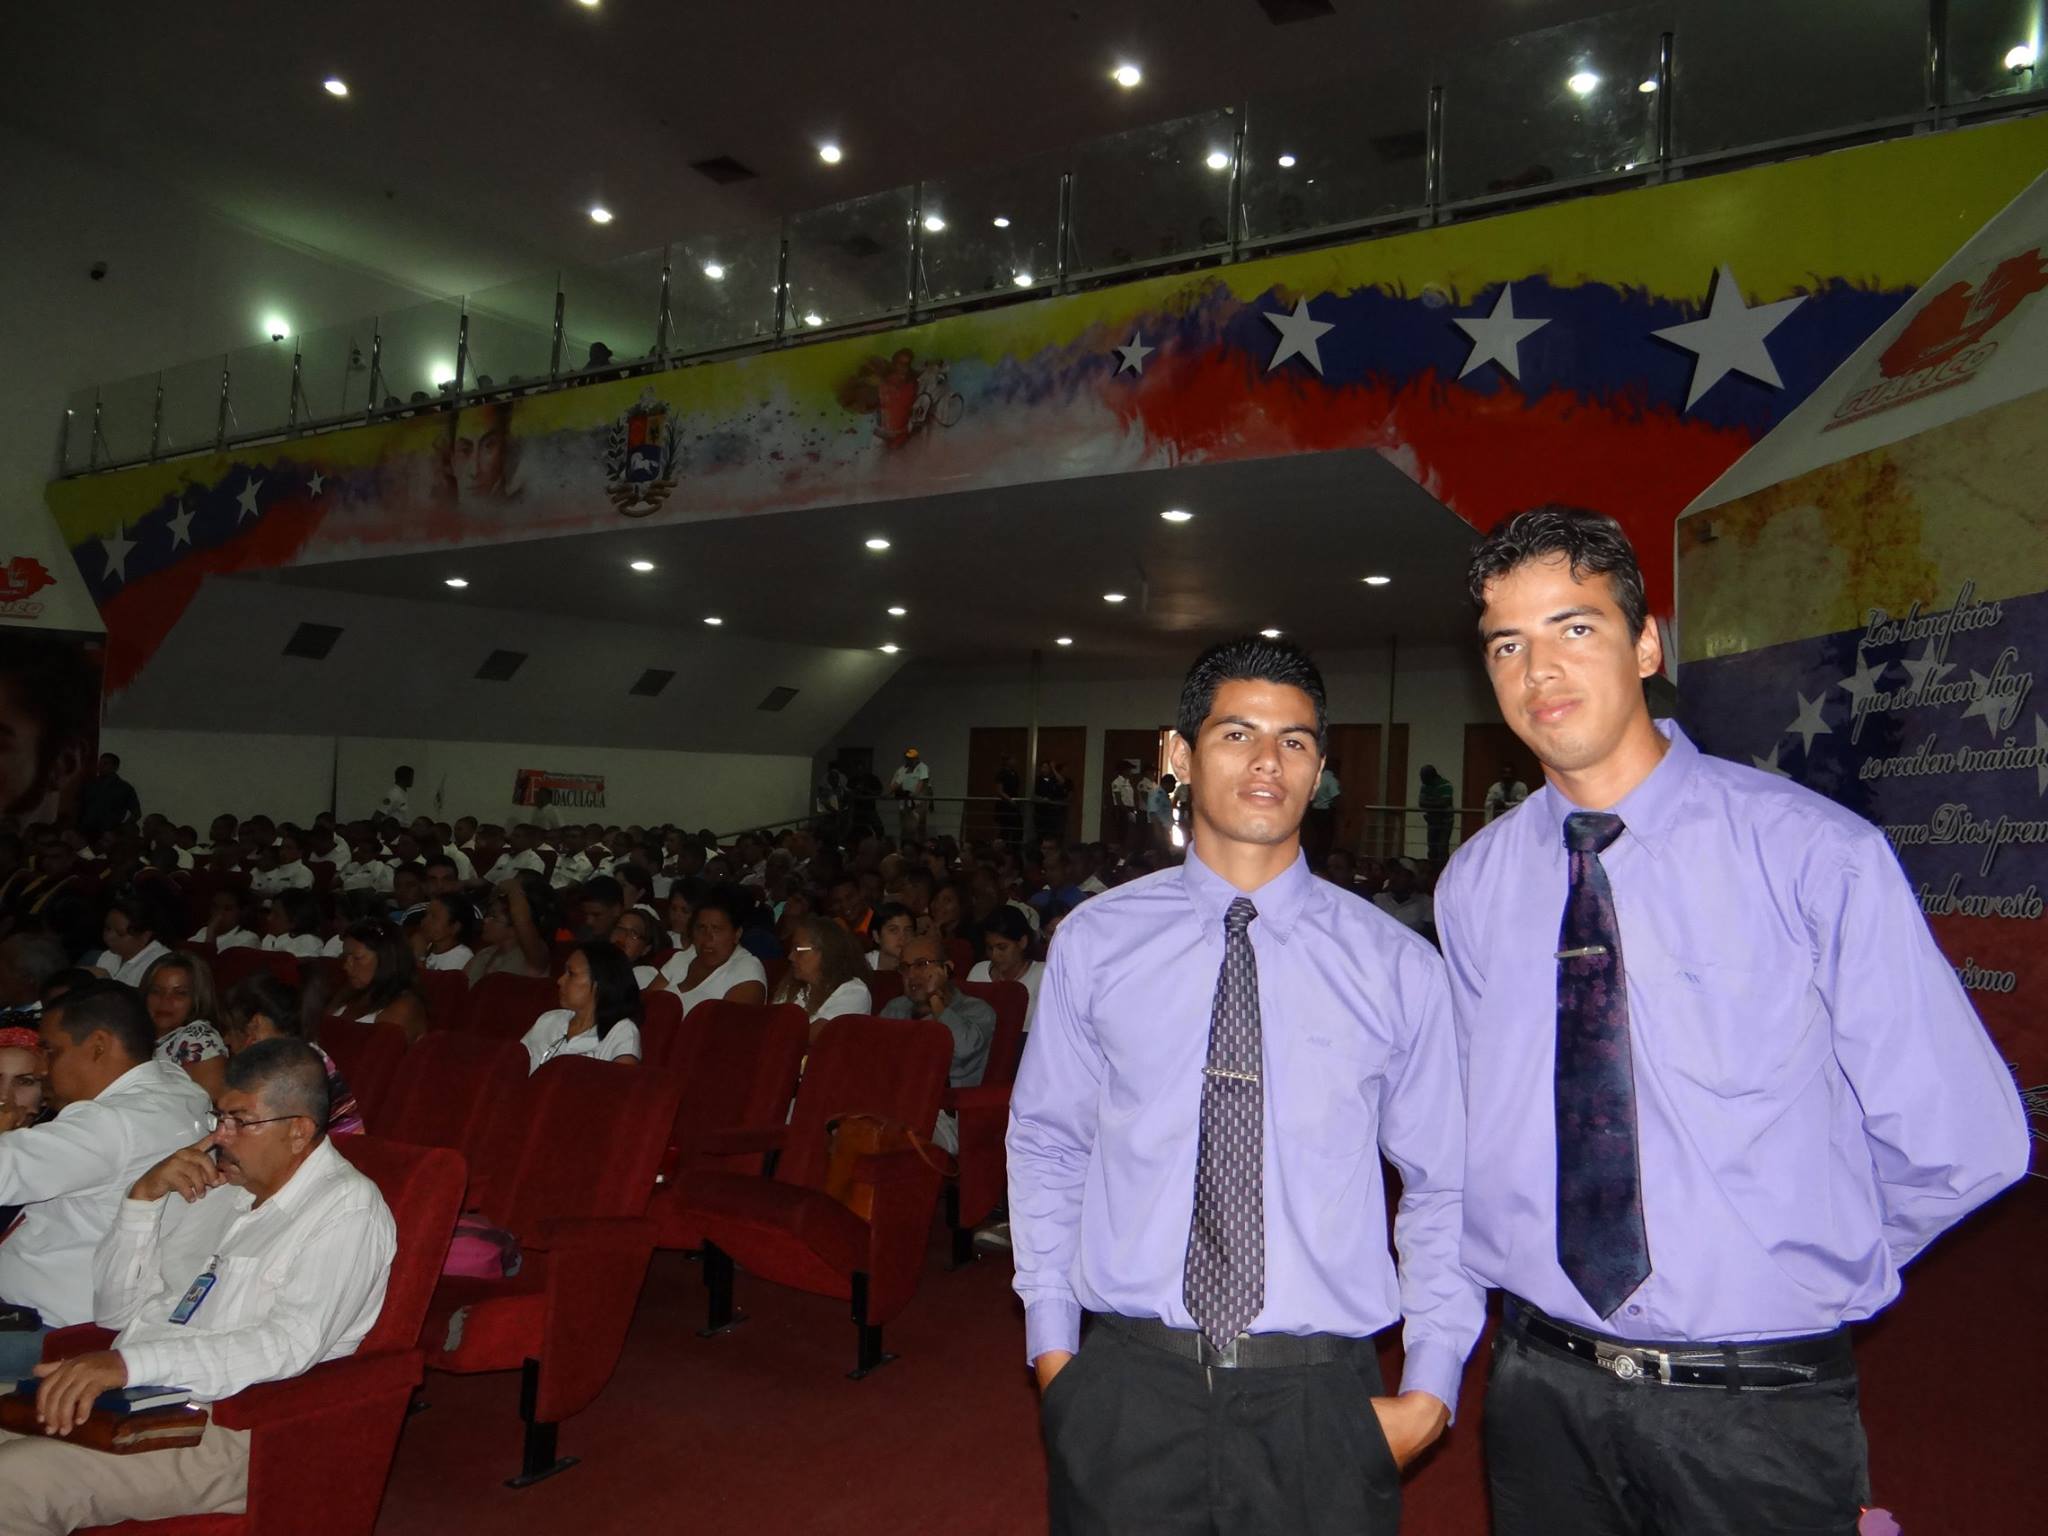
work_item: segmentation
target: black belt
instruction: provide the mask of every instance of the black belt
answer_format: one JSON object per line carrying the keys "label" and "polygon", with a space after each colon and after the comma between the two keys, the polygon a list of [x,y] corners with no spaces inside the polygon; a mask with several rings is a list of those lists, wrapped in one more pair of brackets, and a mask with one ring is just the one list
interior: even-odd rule
{"label": "black belt", "polygon": [[1639,1344],[1589,1332],[1548,1317],[1526,1303],[1509,1296],[1504,1305],[1504,1333],[1524,1339],[1631,1383],[1639,1381],[1662,1385],[1718,1388],[1726,1391],[1771,1390],[1854,1378],[1855,1363],[1846,1327],[1830,1333],[1740,1344]]}
{"label": "black belt", "polygon": [[1199,1330],[1172,1327],[1158,1320],[1097,1313],[1089,1315],[1093,1322],[1145,1345],[1207,1367],[1233,1369],[1296,1367],[1332,1363],[1356,1358],[1360,1352],[1374,1350],[1372,1339],[1335,1335],[1239,1334],[1224,1351],[1217,1351]]}

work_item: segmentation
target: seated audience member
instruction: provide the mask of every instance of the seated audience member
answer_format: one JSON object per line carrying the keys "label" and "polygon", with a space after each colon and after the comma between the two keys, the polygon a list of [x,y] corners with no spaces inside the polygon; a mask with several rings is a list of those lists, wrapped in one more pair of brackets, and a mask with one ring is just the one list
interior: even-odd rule
{"label": "seated audience member", "polygon": [[425,869],[421,865],[414,863],[400,863],[393,868],[389,916],[402,927],[417,920],[421,914],[427,893]]}
{"label": "seated audience member", "polygon": [[[208,1096],[183,1070],[156,1058],[154,1032],[142,1001],[131,987],[92,977],[47,1005],[38,1036],[44,1056],[44,1092],[58,1113],[44,1124],[25,1124],[21,1105],[0,1103],[0,1125],[15,1127],[0,1135],[0,1204],[21,1207],[20,1219],[0,1247],[0,1303],[35,1308],[45,1329],[93,1321],[92,1254],[112,1225],[121,1195],[144,1168],[203,1132]],[[42,1353],[40,1330],[0,1332],[0,1382],[25,1378]],[[12,1482],[0,1475],[0,1528],[18,1513]]]}
{"label": "seated audience member", "polygon": [[190,945],[210,944],[216,954],[237,947],[261,948],[261,936],[246,925],[242,894],[232,887],[223,886],[214,890],[210,899],[208,921],[187,940]]}
{"label": "seated audience member", "polygon": [[[630,909],[653,900],[653,879],[645,866],[631,862],[623,862],[616,865],[608,878],[619,887],[623,906]],[[584,898],[588,901],[589,892],[587,885]]]}
{"label": "seated audience member", "polygon": [[342,955],[342,983],[323,1010],[323,1016],[350,1018],[362,1023],[395,1023],[401,1026],[409,1043],[417,1041],[427,1028],[426,1008],[416,983],[411,948],[395,925],[385,921],[375,920],[353,924],[345,936]]}
{"label": "seated audience member", "polygon": [[871,949],[877,913],[875,907],[867,898],[860,877],[843,875],[828,886],[827,911],[857,938],[867,942]]}
{"label": "seated audience member", "polygon": [[38,1029],[19,1025],[0,1026],[0,1129],[10,1130],[37,1123],[44,1118],[46,1065]]}
{"label": "seated audience member", "polygon": [[580,885],[596,873],[593,863],[584,853],[588,836],[583,828],[571,825],[562,829],[555,836],[556,857],[550,875],[551,883],[559,891]]}
{"label": "seated audience member", "polygon": [[494,875],[486,878],[504,879],[521,870],[547,878],[547,863],[538,851],[539,832],[529,824],[520,823],[509,830],[507,851],[494,868]]}
{"label": "seated audience member", "polygon": [[495,886],[510,878],[514,872],[510,863],[510,854],[505,845],[504,829],[496,824],[481,824],[474,831],[472,845],[472,859],[477,879]]}
{"label": "seated audience member", "polygon": [[1406,858],[1396,858],[1388,866],[1386,888],[1373,897],[1374,905],[1398,922],[1434,942],[1433,903],[1429,895],[1420,890],[1413,862]]}
{"label": "seated audience member", "polygon": [[259,943],[264,950],[290,954],[303,959],[320,957],[325,953],[328,941],[326,933],[327,920],[318,899],[310,889],[294,888],[281,891],[270,898],[264,920],[265,932]]}
{"label": "seated audience member", "polygon": [[776,932],[773,911],[762,899],[758,888],[741,884],[726,887],[726,894],[731,897],[741,932],[740,945],[761,960],[782,958],[783,952]]}
{"label": "seated audience member", "polygon": [[364,830],[354,834],[350,840],[351,858],[337,870],[337,886],[344,891],[367,890],[388,893],[392,887],[392,868],[381,856],[379,843],[374,833]]}
{"label": "seated audience member", "polygon": [[156,900],[131,886],[117,888],[108,901],[101,937],[105,947],[95,966],[111,979],[136,987],[152,964],[170,951],[158,935],[164,923]]}
{"label": "seated audience member", "polygon": [[811,1037],[814,1041],[826,1021],[844,1014],[870,1014],[873,1006],[866,965],[857,940],[835,920],[820,915],[801,918],[795,926],[789,954],[790,968],[777,990],[774,1002],[793,1002],[803,1007],[811,1023]]}
{"label": "seated audience member", "polygon": [[929,869],[920,864],[904,866],[895,881],[885,887],[885,900],[895,901],[908,908],[918,921],[919,931],[924,930],[930,907],[938,882]]}
{"label": "seated audience member", "polygon": [[[955,1087],[977,1086],[981,1081],[996,1028],[996,1016],[990,1004],[956,991],[943,942],[934,934],[915,935],[903,946],[902,967],[906,992],[883,1007],[882,1018],[931,1018],[945,1024],[953,1036],[954,1047],[948,1085]],[[958,1150],[957,1120],[950,1111],[942,1111],[932,1136],[935,1142],[949,1152]]]}
{"label": "seated audience member", "polygon": [[966,979],[973,982],[1016,981],[1023,985],[1029,997],[1025,1029],[1029,1031],[1045,969],[1044,963],[1027,958],[1032,936],[1028,923],[1013,907],[1001,906],[994,911],[983,928],[982,941],[988,958],[974,964]]}
{"label": "seated audience member", "polygon": [[339,1155],[323,1133],[329,1109],[320,1058],[300,1041],[276,1040],[253,1046],[236,1057],[213,1134],[160,1160],[133,1183],[92,1271],[100,1322],[120,1329],[112,1348],[39,1368],[38,1410],[48,1434],[0,1438],[0,1487],[5,1487],[10,1532],[60,1533],[82,1525],[243,1511],[247,1497],[249,1434],[210,1424],[198,1446],[117,1457],[67,1444],[63,1438],[86,1419],[99,1393],[134,1383],[178,1383],[201,1405],[233,1396],[256,1383],[297,1377],[318,1363],[352,1354],[378,1318],[395,1250],[395,1225],[374,1183]]}
{"label": "seated audience member", "polygon": [[476,923],[475,910],[468,897],[459,890],[431,894],[423,904],[419,923],[412,937],[415,955],[427,970],[462,970],[473,957],[472,940]]}
{"label": "seated audience member", "polygon": [[215,1100],[224,1086],[228,1051],[215,1022],[218,1006],[210,968],[198,955],[180,951],[161,956],[144,976],[140,989],[156,1035],[157,1058],[182,1067],[209,1097]]}
{"label": "seated audience member", "polygon": [[68,958],[62,942],[52,935],[38,932],[15,933],[0,942],[0,1026],[14,1025],[35,1029],[42,1011],[43,992],[53,977],[68,968]]}
{"label": "seated audience member", "polygon": [[667,926],[666,941],[668,947],[679,951],[689,947],[689,933],[694,903],[703,893],[702,887],[693,880],[678,879],[672,884],[663,908]]}
{"label": "seated audience member", "polygon": [[1355,894],[1359,894],[1355,858],[1349,850],[1342,848],[1332,848],[1325,857],[1321,873],[1323,878],[1340,889]]}
{"label": "seated audience member", "polygon": [[478,930],[479,944],[463,969],[473,987],[487,975],[500,972],[529,976],[551,976],[553,965],[551,939],[554,928],[551,889],[544,879],[527,873],[499,884],[488,908],[482,915]]}
{"label": "seated audience member", "polygon": [[542,1014],[522,1039],[534,1072],[558,1056],[585,1056],[634,1065],[642,1058],[640,1027],[645,1019],[640,987],[635,983],[630,962],[614,945],[601,940],[583,940],[571,952],[557,984],[561,1008]]}
{"label": "seated audience member", "polygon": [[690,935],[693,947],[679,951],[662,969],[657,986],[676,991],[684,1015],[699,1002],[711,998],[756,1004],[766,1001],[766,971],[758,957],[740,946],[741,920],[739,898],[725,892],[714,892],[701,898],[692,916]]}
{"label": "seated audience member", "polygon": [[626,901],[620,882],[612,876],[596,875],[585,882],[576,909],[580,922],[579,938],[604,941],[610,937],[621,913],[631,904]]}
{"label": "seated audience member", "polygon": [[287,889],[310,889],[314,884],[314,875],[304,861],[302,844],[295,835],[288,833],[280,837],[276,848],[276,863],[252,876],[251,887],[253,894],[272,895]]}
{"label": "seated audience member", "polygon": [[901,903],[885,902],[872,913],[870,933],[876,944],[866,957],[869,970],[879,972],[899,969],[904,945],[915,932],[917,918]]}
{"label": "seated audience member", "polygon": [[943,939],[949,940],[962,936],[960,931],[967,912],[966,889],[958,882],[948,879],[939,884],[933,892],[921,930],[936,933]]}
{"label": "seated audience member", "polygon": [[626,958],[632,969],[636,985],[644,990],[656,982],[660,971],[646,960],[656,947],[659,925],[647,908],[637,907],[621,912],[610,933],[610,941]]}
{"label": "seated audience member", "polygon": [[456,855],[444,851],[430,856],[423,861],[426,893],[429,897],[462,892],[464,885]]}
{"label": "seated audience member", "polygon": [[[233,987],[222,1001],[222,1033],[234,1055],[264,1040],[284,1038],[303,1040],[305,1024],[301,999],[296,989],[266,972],[257,972]],[[327,1131],[331,1135],[362,1133],[366,1127],[347,1080],[321,1046],[307,1041],[319,1056],[327,1073],[329,1100]]]}

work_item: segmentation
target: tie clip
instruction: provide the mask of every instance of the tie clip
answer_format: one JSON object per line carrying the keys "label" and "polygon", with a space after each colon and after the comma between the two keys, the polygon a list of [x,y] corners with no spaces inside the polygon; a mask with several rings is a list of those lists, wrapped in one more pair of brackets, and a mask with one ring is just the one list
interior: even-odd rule
{"label": "tie clip", "polygon": [[1557,951],[1555,959],[1566,960],[1588,957],[1604,956],[1609,953],[1608,947],[1603,945],[1592,945]]}
{"label": "tie clip", "polygon": [[1257,1084],[1260,1080],[1259,1074],[1255,1073],[1205,1066],[1204,1075]]}

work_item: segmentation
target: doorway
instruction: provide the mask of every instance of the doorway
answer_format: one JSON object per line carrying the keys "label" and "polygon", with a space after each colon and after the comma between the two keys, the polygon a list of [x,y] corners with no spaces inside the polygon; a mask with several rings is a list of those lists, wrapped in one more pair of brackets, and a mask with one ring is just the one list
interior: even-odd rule
{"label": "doorway", "polygon": [[[970,729],[967,796],[959,823],[962,842],[1008,838],[1022,825],[1021,811],[1016,821],[1005,821],[997,804],[997,776],[1007,756],[1015,762],[1024,799],[1032,796],[1037,765],[1025,763],[1028,729],[1020,727],[975,727]],[[1061,825],[1049,830],[1042,825],[1045,812],[1040,808],[1040,831],[1056,830],[1066,844],[1078,843],[1087,782],[1085,754],[1087,729],[1083,726],[1039,727],[1039,757],[1057,764],[1070,783]]]}
{"label": "doorway", "polygon": [[1135,759],[1145,775],[1156,782],[1163,767],[1164,743],[1168,728],[1105,730],[1099,777],[1100,821],[1099,840],[1113,849],[1120,847],[1133,855],[1144,845],[1148,820],[1145,805],[1135,804],[1130,815],[1121,815],[1111,798],[1111,785],[1123,762]]}
{"label": "doorway", "polygon": [[1503,722],[1471,723],[1466,725],[1460,807],[1472,809],[1460,817],[1460,841],[1474,837],[1486,820],[1482,809],[1487,791],[1498,777],[1504,764],[1534,793],[1544,782],[1541,766],[1533,753]]}

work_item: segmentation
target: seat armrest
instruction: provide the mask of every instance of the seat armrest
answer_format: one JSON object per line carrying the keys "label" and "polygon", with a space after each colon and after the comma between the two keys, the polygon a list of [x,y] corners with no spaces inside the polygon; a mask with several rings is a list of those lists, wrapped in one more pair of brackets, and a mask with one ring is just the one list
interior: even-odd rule
{"label": "seat armrest", "polygon": [[112,1331],[90,1323],[55,1329],[44,1336],[41,1360],[46,1364],[110,1348],[117,1335]]}
{"label": "seat armrest", "polygon": [[948,1088],[942,1098],[942,1107],[956,1112],[993,1109],[1007,1111],[1012,1091],[1010,1084],[983,1084],[970,1087]]}
{"label": "seat armrest", "polygon": [[288,1425],[312,1426],[324,1415],[378,1393],[411,1391],[423,1377],[422,1355],[416,1349],[354,1356],[323,1363],[295,1378],[258,1384],[212,1406],[215,1421],[225,1428],[272,1431]]}
{"label": "seat armrest", "polygon": [[704,1132],[691,1140],[682,1151],[709,1156],[738,1156],[782,1151],[786,1141],[787,1125],[778,1124],[773,1126],[737,1127]]}

